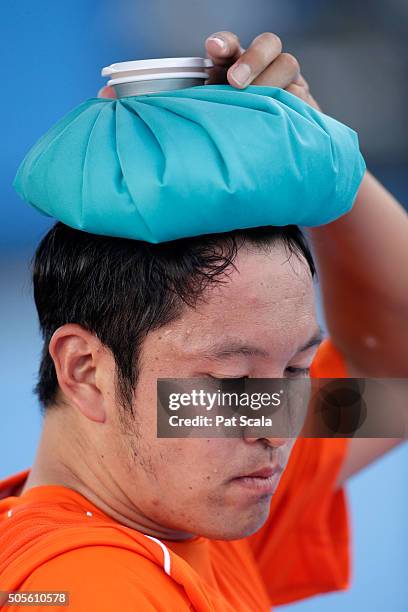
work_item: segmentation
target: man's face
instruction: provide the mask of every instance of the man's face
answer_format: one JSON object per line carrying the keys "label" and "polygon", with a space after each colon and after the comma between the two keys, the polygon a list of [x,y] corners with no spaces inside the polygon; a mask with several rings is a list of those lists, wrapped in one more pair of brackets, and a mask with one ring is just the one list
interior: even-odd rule
{"label": "man's face", "polygon": [[[200,438],[166,439],[156,437],[156,388],[158,378],[186,378],[211,376],[216,378],[245,377],[260,378],[294,376],[292,368],[309,368],[316,350],[316,346],[299,353],[299,347],[306,344],[318,331],[315,315],[313,284],[307,264],[288,254],[282,245],[278,244],[268,253],[242,247],[235,261],[237,270],[232,269],[226,284],[210,287],[206,294],[206,303],[200,304],[194,309],[186,308],[178,320],[148,334],[142,348],[140,372],[134,403],[135,421],[121,422],[116,418],[114,433],[109,442],[110,472],[139,514],[143,515],[151,526],[160,525],[169,536],[182,537],[192,533],[218,539],[234,539],[247,536],[260,528],[268,516],[272,492],[248,486],[238,478],[278,463],[283,468],[287,463],[292,445],[290,441],[276,441],[252,438]],[[279,471],[272,478],[275,490],[280,476]],[[111,415],[118,414],[118,407],[112,403]]]}

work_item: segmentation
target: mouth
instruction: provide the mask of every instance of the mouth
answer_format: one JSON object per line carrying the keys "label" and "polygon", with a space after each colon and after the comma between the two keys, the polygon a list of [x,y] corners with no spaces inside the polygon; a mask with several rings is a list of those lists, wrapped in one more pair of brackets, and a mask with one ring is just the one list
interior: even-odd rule
{"label": "mouth", "polygon": [[251,491],[259,495],[272,495],[278,486],[279,480],[283,470],[283,466],[276,464],[271,466],[265,467],[251,473],[231,479],[231,483],[244,488],[248,491]]}

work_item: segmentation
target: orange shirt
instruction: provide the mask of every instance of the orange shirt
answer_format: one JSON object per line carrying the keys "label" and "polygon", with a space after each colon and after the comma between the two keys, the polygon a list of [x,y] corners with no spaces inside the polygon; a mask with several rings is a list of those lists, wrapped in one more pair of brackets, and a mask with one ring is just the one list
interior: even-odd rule
{"label": "orange shirt", "polygon": [[[234,541],[216,541],[199,536],[186,542],[160,541],[120,524],[105,514],[76,491],[62,486],[40,486],[27,490],[21,497],[13,496],[13,490],[23,483],[28,474],[27,470],[0,482],[0,590],[51,591],[69,591],[69,610],[84,612],[176,611],[191,610],[213,612],[268,611],[273,604],[281,604],[319,593],[346,588],[349,580],[349,534],[344,492],[333,487],[347,449],[347,439],[304,439],[297,441],[272,503],[269,518],[262,528],[252,536]],[[346,375],[344,362],[330,341],[326,340],[320,347],[312,367],[312,376],[341,377]],[[13,605],[3,606],[1,610],[21,609]]]}

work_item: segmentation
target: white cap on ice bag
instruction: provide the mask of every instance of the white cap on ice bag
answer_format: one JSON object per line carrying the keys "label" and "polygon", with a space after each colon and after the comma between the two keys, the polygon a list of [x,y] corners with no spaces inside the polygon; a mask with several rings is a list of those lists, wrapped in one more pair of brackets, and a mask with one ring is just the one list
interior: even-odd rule
{"label": "white cap on ice bag", "polygon": [[114,87],[116,92],[119,97],[136,95],[190,87],[198,85],[204,85],[209,76],[207,70],[214,65],[211,59],[198,57],[179,57],[177,58],[159,58],[115,63],[102,69],[102,76],[109,77],[108,85]]}

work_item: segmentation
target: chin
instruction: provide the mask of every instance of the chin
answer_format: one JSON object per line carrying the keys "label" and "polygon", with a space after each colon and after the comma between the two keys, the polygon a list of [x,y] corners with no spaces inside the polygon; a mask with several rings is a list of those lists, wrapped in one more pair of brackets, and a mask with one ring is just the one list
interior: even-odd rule
{"label": "chin", "polygon": [[262,508],[258,508],[258,512],[254,512],[249,516],[245,517],[243,512],[238,510],[235,514],[226,516],[224,517],[219,529],[214,529],[213,530],[200,534],[210,539],[225,540],[235,540],[244,538],[250,536],[258,531],[265,523],[269,515],[270,503],[268,503]]}
{"label": "chin", "polygon": [[252,535],[258,531],[264,524],[265,520],[252,524],[234,528],[227,531],[223,530],[224,531],[216,536],[209,537],[211,539],[224,540],[236,540],[248,537]]}

